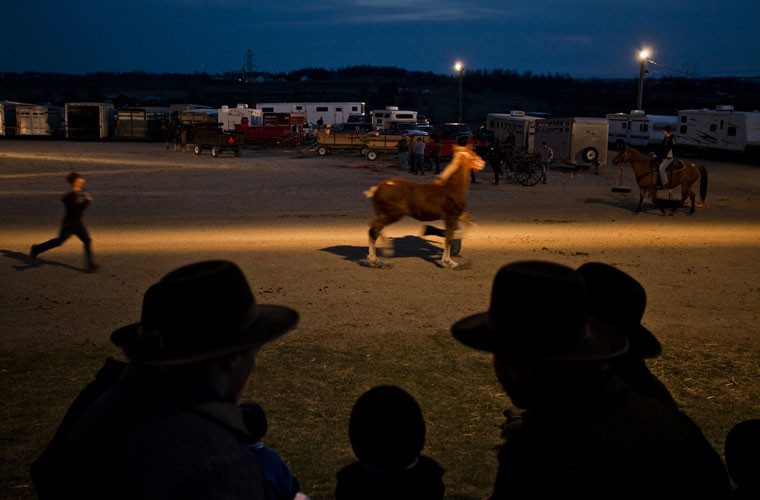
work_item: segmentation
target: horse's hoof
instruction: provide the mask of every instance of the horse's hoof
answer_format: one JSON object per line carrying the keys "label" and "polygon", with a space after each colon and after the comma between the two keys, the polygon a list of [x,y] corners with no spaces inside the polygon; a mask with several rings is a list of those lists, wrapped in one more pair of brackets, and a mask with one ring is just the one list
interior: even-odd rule
{"label": "horse's hoof", "polygon": [[367,259],[363,259],[359,261],[360,266],[379,269],[384,269],[391,268],[394,266],[390,263],[388,263],[378,259],[374,261]]}
{"label": "horse's hoof", "polygon": [[440,261],[436,261],[436,265],[441,268],[453,268],[457,266],[457,263],[453,261],[449,261],[439,260]]}
{"label": "horse's hoof", "polygon": [[472,267],[472,262],[468,260],[463,260],[459,262],[457,266],[453,268],[454,270],[458,271],[462,270],[471,269]]}

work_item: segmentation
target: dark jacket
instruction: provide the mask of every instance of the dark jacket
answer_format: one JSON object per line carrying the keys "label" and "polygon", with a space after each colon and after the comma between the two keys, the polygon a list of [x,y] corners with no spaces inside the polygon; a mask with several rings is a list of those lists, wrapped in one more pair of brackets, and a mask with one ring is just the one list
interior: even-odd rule
{"label": "dark jacket", "polygon": [[602,393],[579,395],[570,393],[564,401],[557,401],[549,407],[525,411],[520,425],[512,425],[507,428],[505,442],[499,453],[499,465],[493,499],[519,498],[652,499],[725,498],[730,490],[730,483],[721,459],[696,426],[688,418],[655,400],[632,391],[615,376]]}
{"label": "dark jacket", "polygon": [[245,429],[239,407],[225,402],[211,389],[173,382],[157,369],[145,367],[130,367],[118,383],[90,406],[76,423],[62,447],[54,488],[59,498],[98,499],[130,498],[151,499],[263,499],[262,478],[255,458],[244,443],[251,438]]}

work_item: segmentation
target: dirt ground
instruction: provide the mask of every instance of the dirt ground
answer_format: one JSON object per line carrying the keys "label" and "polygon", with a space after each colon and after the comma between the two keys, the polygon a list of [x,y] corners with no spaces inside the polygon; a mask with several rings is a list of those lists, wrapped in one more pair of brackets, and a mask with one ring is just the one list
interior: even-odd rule
{"label": "dirt ground", "polygon": [[[760,306],[760,166],[698,159],[710,171],[707,205],[691,216],[683,209],[664,217],[646,200],[643,213],[633,215],[639,192],[612,193],[619,180],[619,168],[604,165],[597,174],[550,171],[549,184],[526,187],[510,183],[491,185],[492,173],[487,167],[470,188],[469,209],[477,224],[467,232],[462,253],[470,268],[456,271],[435,266],[441,252],[441,238],[421,236],[421,223],[407,219],[387,228],[396,249],[392,269],[371,269],[360,265],[367,252],[367,226],[373,212],[362,190],[389,176],[411,176],[398,168],[394,156],[381,156],[375,163],[354,154],[319,156],[296,152],[246,151],[238,158],[165,151],[162,144],[49,141],[0,141],[0,353],[6,365],[20,352],[39,352],[69,345],[95,346],[106,354],[115,354],[106,337],[116,328],[138,319],[144,290],[172,268],[196,260],[222,257],[239,263],[261,302],[284,303],[301,311],[300,339],[347,350],[383,343],[402,344],[410,339],[434,337],[447,345],[448,325],[462,316],[487,309],[492,276],[502,264],[521,259],[548,259],[575,267],[587,261],[604,261],[629,272],[645,286],[649,301],[643,322],[660,337],[665,351],[654,368],[718,449],[732,422],[760,415]],[[94,200],[85,217],[102,270],[95,274],[83,273],[82,245],[74,238],[31,263],[25,256],[31,245],[55,236],[62,213],[60,198],[67,189],[65,175],[73,169],[83,174]],[[18,374],[2,366],[3,387],[10,387]],[[634,187],[633,171],[625,166],[623,187]],[[3,441],[25,441],[26,436],[6,436]]]}

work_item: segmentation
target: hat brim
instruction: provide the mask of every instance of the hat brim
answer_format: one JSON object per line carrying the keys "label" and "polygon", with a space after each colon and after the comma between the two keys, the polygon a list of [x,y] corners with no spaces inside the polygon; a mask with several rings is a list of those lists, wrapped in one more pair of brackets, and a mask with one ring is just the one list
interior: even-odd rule
{"label": "hat brim", "polygon": [[578,342],[559,351],[544,351],[521,348],[515,344],[511,345],[503,340],[506,335],[497,332],[486,311],[463,318],[452,325],[451,330],[452,335],[461,343],[475,349],[499,354],[511,358],[540,359],[554,361],[590,361],[608,359],[618,356],[626,352],[629,346],[628,341],[623,333],[613,326],[595,319],[589,321],[585,338],[582,342]]}
{"label": "hat brim", "polygon": [[659,341],[649,329],[639,324],[633,328],[624,332],[629,342],[629,346],[628,355],[648,359],[659,357],[662,352],[662,347]]}
{"label": "hat brim", "polygon": [[199,352],[192,350],[167,352],[162,348],[157,337],[145,337],[139,335],[140,323],[129,324],[112,332],[110,339],[114,344],[122,349],[130,362],[149,365],[174,365],[198,362],[258,347],[282,335],[296,326],[299,321],[299,314],[293,309],[284,306],[267,304],[257,304],[258,315],[255,321],[243,329],[228,342],[221,346]]}

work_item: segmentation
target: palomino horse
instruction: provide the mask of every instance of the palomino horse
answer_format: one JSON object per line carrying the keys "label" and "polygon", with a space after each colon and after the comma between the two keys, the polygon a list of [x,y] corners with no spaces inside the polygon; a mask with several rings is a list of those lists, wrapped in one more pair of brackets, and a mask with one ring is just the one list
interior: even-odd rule
{"label": "palomino horse", "polygon": [[[613,160],[613,165],[629,162],[633,168],[640,191],[640,198],[638,206],[635,212],[640,213],[644,197],[648,192],[654,205],[664,214],[665,210],[657,197],[657,166],[655,162],[637,150],[623,144],[623,148]],[[683,205],[688,196],[690,203],[690,213],[694,213],[696,207],[695,194],[691,187],[699,178],[700,182],[700,202],[704,203],[707,191],[708,173],[704,166],[685,162],[677,159],[668,170],[672,168],[670,188],[681,186],[681,204]]]}
{"label": "palomino horse", "polygon": [[452,161],[436,179],[429,183],[414,182],[401,178],[393,178],[387,179],[373,186],[363,193],[371,199],[376,216],[370,225],[368,262],[373,267],[381,266],[376,254],[376,243],[384,228],[407,215],[421,221],[443,220],[445,224],[445,246],[440,266],[454,268],[459,265],[451,258],[451,245],[458,222],[468,220],[466,205],[471,170],[481,170],[485,164],[482,158],[468,148],[460,146],[456,148]]}

